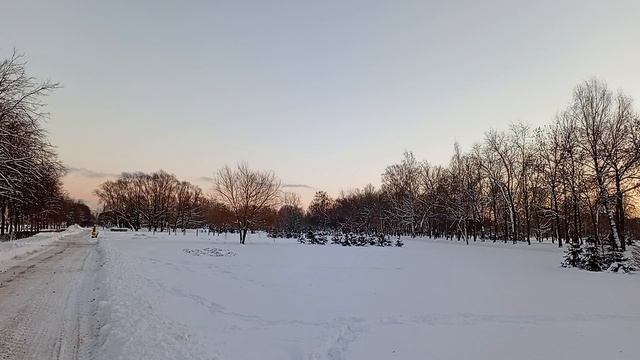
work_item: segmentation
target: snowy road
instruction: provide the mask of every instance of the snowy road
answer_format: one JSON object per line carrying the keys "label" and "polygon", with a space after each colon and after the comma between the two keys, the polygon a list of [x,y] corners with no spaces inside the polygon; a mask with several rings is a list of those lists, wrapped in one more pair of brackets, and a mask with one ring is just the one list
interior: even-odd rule
{"label": "snowy road", "polygon": [[65,359],[90,358],[93,339],[98,325],[91,315],[95,313],[95,281],[98,268],[96,246],[95,242],[89,242],[89,230],[81,230],[61,237],[43,250],[22,260],[14,261],[11,267],[0,273],[0,359]]}

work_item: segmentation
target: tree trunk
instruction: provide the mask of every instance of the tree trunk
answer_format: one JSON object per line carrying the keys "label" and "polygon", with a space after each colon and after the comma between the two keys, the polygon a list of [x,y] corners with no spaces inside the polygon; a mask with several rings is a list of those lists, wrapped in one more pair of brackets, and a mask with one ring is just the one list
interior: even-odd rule
{"label": "tree trunk", "polygon": [[616,171],[616,177],[615,181],[616,185],[616,212],[618,221],[617,221],[619,232],[621,239],[622,247],[623,251],[626,249],[625,216],[623,201],[623,195],[621,187],[621,180],[619,176]]}
{"label": "tree trunk", "polygon": [[602,175],[598,174],[597,178],[599,187],[602,195],[603,200],[606,213],[609,220],[612,233],[613,237],[614,246],[620,248],[623,253],[626,249],[626,245],[624,241],[621,242],[617,226],[613,212],[611,208],[611,201],[606,187]]}
{"label": "tree trunk", "polygon": [[509,235],[509,231],[508,216],[506,211],[505,210],[504,217],[504,229],[505,233],[504,234],[504,243],[506,244],[508,241],[510,237]]}
{"label": "tree trunk", "polygon": [[492,203],[493,201],[493,216],[494,220],[493,225],[493,234],[494,232],[493,238],[493,242],[496,242],[498,235],[498,222],[497,209],[497,205],[494,197]]}
{"label": "tree trunk", "polygon": [[240,244],[245,244],[246,236],[248,231],[249,230],[245,228],[241,228],[239,231],[240,240]]}
{"label": "tree trunk", "polygon": [[558,247],[563,247],[563,244],[560,232],[560,218],[558,213],[558,209],[555,209],[556,213],[554,217],[555,219],[555,235],[558,242]]}
{"label": "tree trunk", "polygon": [[3,203],[0,209],[0,216],[1,220],[0,231],[0,235],[4,235],[5,231],[5,226],[6,222],[5,218],[6,210],[6,204]]}

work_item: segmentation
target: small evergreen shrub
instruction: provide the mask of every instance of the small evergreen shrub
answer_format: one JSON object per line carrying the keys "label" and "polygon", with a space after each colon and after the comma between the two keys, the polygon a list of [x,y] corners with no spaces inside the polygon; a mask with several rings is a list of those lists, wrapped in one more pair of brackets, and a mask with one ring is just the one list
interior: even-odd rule
{"label": "small evergreen shrub", "polygon": [[580,267],[582,264],[582,249],[580,244],[576,242],[572,242],[567,248],[561,264],[562,267]]}
{"label": "small evergreen shrub", "polygon": [[321,245],[325,245],[328,241],[326,234],[322,232],[316,233],[314,231],[310,230],[303,235],[301,234],[299,237],[298,242],[302,244]]}
{"label": "small evergreen shrub", "polygon": [[602,271],[604,266],[602,257],[598,248],[595,244],[589,244],[584,247],[583,251],[582,262],[582,268],[589,271]]}
{"label": "small evergreen shrub", "polygon": [[343,238],[341,234],[342,233],[336,232],[332,237],[331,243],[334,244],[341,244],[343,239]]}
{"label": "small evergreen shrub", "polygon": [[394,243],[389,235],[378,233],[369,234],[365,233],[337,232],[332,234],[327,232],[315,232],[310,230],[299,236],[298,242],[302,244],[315,244],[324,245],[331,241],[332,244],[346,246],[376,246],[387,247],[394,246],[401,247],[405,244],[398,238]]}

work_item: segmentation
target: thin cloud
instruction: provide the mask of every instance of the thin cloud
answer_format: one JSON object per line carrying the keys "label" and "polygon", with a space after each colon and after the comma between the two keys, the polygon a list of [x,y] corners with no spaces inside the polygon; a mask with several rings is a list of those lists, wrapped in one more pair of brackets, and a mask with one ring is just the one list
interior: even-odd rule
{"label": "thin cloud", "polygon": [[208,182],[212,182],[214,179],[212,177],[202,176],[200,177],[198,177],[197,180],[202,181]]}
{"label": "thin cloud", "polygon": [[116,177],[120,175],[111,173],[96,171],[85,168],[72,167],[68,167],[67,169],[68,173],[77,175],[89,178],[101,178]]}
{"label": "thin cloud", "polygon": [[301,188],[315,190],[316,188],[309,185],[303,184],[283,184],[282,187],[285,188]]}

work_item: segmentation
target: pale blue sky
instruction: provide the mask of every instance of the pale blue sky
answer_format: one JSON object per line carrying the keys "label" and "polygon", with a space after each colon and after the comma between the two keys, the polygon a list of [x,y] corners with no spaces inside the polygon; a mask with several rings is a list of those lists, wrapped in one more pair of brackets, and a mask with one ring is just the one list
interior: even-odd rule
{"label": "pale blue sky", "polygon": [[[613,89],[621,88],[636,99],[640,97],[640,1],[293,1],[3,1],[0,5],[0,56],[7,57],[14,47],[28,56],[31,74],[61,82],[65,86],[49,99],[51,137],[67,166],[103,173],[137,170],[150,171],[162,168],[190,181],[213,174],[220,166],[246,160],[252,167],[275,170],[285,183],[304,184],[333,193],[378,182],[386,165],[398,160],[405,148],[434,163],[446,163],[457,139],[465,149],[481,139],[488,128],[506,128],[510,122],[523,121],[538,125],[550,122],[556,112],[567,103],[573,86],[592,75],[606,80]],[[88,200],[94,185],[102,180],[85,171],[74,171],[67,181],[72,194]]]}

